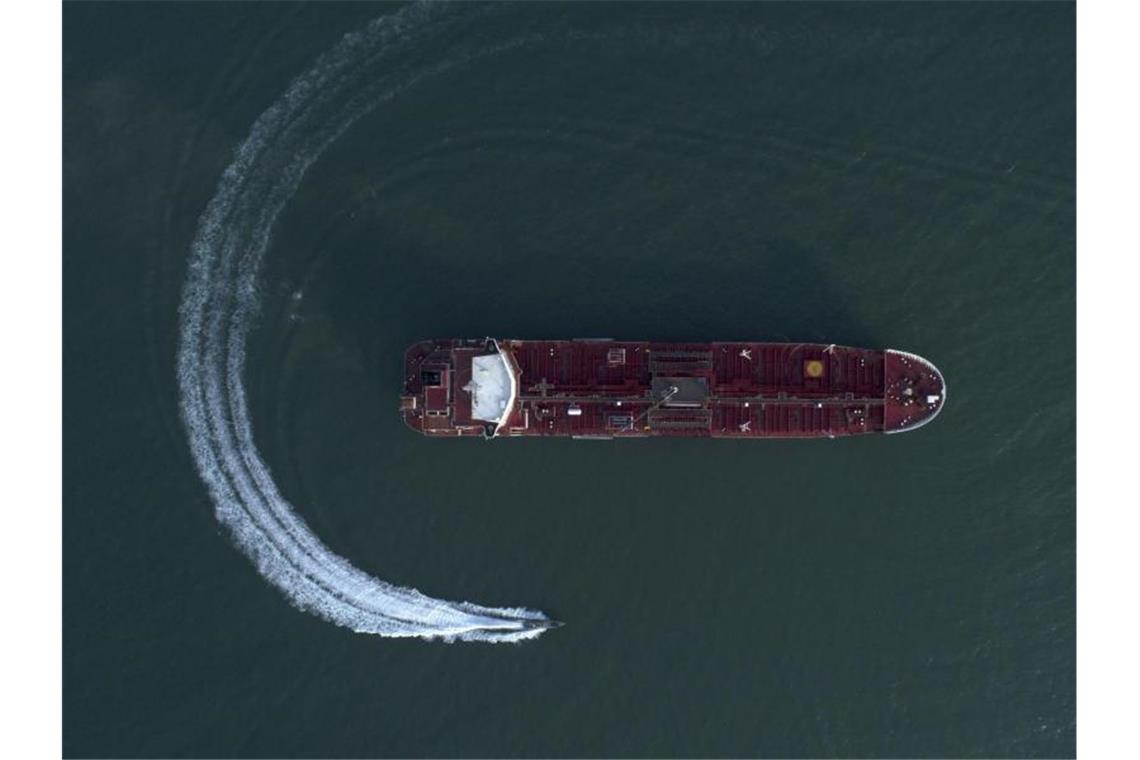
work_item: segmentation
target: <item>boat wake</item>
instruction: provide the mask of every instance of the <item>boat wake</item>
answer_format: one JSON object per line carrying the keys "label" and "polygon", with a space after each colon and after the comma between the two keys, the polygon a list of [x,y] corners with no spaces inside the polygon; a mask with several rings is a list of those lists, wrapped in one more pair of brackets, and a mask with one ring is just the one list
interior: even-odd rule
{"label": "boat wake", "polygon": [[413,42],[428,28],[447,28],[453,17],[431,5],[412,5],[347,36],[293,82],[279,100],[257,119],[245,141],[238,147],[202,217],[191,249],[180,311],[180,338],[177,367],[182,415],[197,468],[213,500],[218,519],[231,530],[237,545],[249,556],[265,579],[283,591],[297,607],[357,632],[389,636],[501,642],[535,638],[555,623],[539,612],[520,608],[496,608],[440,600],[373,578],[324,545],[280,493],[267,466],[255,446],[243,379],[247,337],[259,308],[258,276],[275,220],[315,159],[360,116],[424,77],[517,44],[460,53],[446,62],[415,68]]}

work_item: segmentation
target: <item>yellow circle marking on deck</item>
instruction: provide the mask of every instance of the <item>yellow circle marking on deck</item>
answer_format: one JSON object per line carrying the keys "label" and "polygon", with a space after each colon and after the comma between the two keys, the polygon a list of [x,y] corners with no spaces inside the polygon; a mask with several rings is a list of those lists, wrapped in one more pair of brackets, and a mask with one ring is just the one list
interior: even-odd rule
{"label": "yellow circle marking on deck", "polygon": [[805,362],[805,374],[809,377],[814,378],[818,378],[822,376],[824,369],[823,361],[815,360],[809,360]]}

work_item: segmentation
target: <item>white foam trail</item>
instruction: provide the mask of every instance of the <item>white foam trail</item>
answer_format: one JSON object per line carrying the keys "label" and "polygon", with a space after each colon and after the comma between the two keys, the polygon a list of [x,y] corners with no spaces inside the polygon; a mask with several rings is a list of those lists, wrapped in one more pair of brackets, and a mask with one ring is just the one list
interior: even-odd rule
{"label": "white foam trail", "polygon": [[182,414],[195,462],[214,502],[218,519],[230,528],[238,546],[252,559],[261,574],[300,608],[358,632],[389,636],[513,642],[536,637],[545,629],[525,627],[528,622],[547,619],[541,612],[516,608],[492,608],[433,599],[413,589],[395,586],[371,577],[326,547],[282,496],[254,443],[243,380],[247,336],[258,310],[258,274],[276,217],[318,155],[361,115],[424,76],[497,50],[483,50],[409,75],[380,77],[370,68],[407,53],[416,35],[431,21],[446,26],[435,6],[415,5],[371,23],[366,29],[347,36],[292,83],[283,96],[259,117],[220,180],[216,193],[202,216],[192,245],[180,313],[180,341],[177,365]]}

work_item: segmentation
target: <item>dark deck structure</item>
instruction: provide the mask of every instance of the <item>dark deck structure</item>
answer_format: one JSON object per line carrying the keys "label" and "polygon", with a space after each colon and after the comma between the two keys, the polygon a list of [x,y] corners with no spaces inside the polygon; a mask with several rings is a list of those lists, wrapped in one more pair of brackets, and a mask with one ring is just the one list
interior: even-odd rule
{"label": "dark deck structure", "polygon": [[905,352],[809,343],[758,343],[748,342],[674,343],[597,340],[538,341],[458,340],[421,341],[408,349],[405,359],[405,389],[399,406],[405,422],[416,431],[433,436],[567,436],[587,438],[666,436],[745,438],[837,437],[874,432],[897,433],[923,426],[941,411],[947,395],[942,376],[930,361]]}

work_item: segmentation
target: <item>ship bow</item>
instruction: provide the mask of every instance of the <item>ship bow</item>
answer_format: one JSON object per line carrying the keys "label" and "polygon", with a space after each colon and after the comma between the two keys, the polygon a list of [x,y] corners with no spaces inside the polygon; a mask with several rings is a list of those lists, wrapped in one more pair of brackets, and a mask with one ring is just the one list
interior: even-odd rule
{"label": "ship bow", "polygon": [[946,402],[947,390],[943,376],[934,364],[921,356],[903,351],[887,350],[885,354],[884,389],[884,433],[895,433],[913,430],[927,424],[940,413]]}

